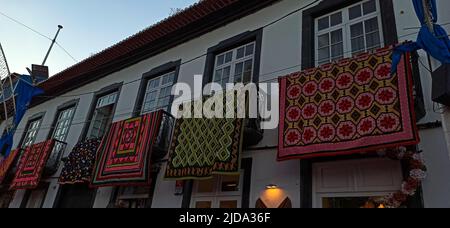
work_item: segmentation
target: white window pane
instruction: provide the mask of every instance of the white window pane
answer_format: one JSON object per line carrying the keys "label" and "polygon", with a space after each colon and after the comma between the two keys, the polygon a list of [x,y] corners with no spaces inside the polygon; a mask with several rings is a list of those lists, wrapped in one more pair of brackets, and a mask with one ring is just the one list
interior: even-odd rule
{"label": "white window pane", "polygon": [[370,14],[371,13],[376,12],[377,9],[375,0],[372,0],[363,4],[363,9],[364,15]]}
{"label": "white window pane", "polygon": [[222,69],[218,69],[220,70],[216,70],[215,77],[214,76],[214,81],[217,82],[222,80]]}
{"label": "white window pane", "polygon": [[340,29],[332,32],[331,33],[331,44],[341,43],[343,41],[343,37],[342,30]]}
{"label": "white window pane", "polygon": [[380,30],[379,29],[378,24],[378,19],[376,18],[375,18],[365,21],[365,28],[366,33],[370,33],[376,31]]}
{"label": "white window pane", "polygon": [[330,48],[328,47],[324,47],[326,48],[322,48],[318,50],[318,61],[321,63],[325,62],[329,62],[330,56]]}
{"label": "white window pane", "polygon": [[331,15],[330,20],[331,27],[342,24],[343,19],[342,18],[342,12],[338,12],[338,13]]}
{"label": "white window pane", "polygon": [[225,63],[228,63],[232,61],[233,57],[233,52],[231,51],[232,52],[228,52],[226,55],[225,59]]}
{"label": "white window pane", "polygon": [[244,66],[242,62],[237,64],[236,63],[235,70],[235,82],[242,82],[242,78],[243,68]]}
{"label": "white window pane", "polygon": [[225,61],[225,55],[219,55],[217,58],[217,66],[223,65]]}
{"label": "white window pane", "polygon": [[380,43],[380,36],[378,32],[374,32],[376,33],[373,33],[366,35],[367,48],[369,49],[378,48],[381,46]]}
{"label": "white window pane", "polygon": [[246,51],[245,56],[249,56],[254,54],[254,49],[255,45],[253,44],[251,44],[246,47]]}
{"label": "white window pane", "polygon": [[364,31],[363,24],[362,22],[360,23],[358,23],[350,26],[351,36],[353,38],[359,37],[364,35]]}
{"label": "white window pane", "polygon": [[365,51],[364,37],[360,37],[352,39],[351,44],[352,42],[352,51],[354,54],[362,51]]}
{"label": "white window pane", "polygon": [[343,43],[339,43],[339,44],[332,45],[331,48],[332,59],[335,60],[343,58],[344,52],[344,50]]}
{"label": "white window pane", "polygon": [[241,47],[243,48],[239,48],[237,51],[237,59],[243,58],[245,55],[245,47]]}
{"label": "white window pane", "polygon": [[355,6],[349,9],[349,19],[352,20],[362,16],[362,12],[361,5],[356,5],[358,6]]}
{"label": "white window pane", "polygon": [[223,78],[229,78],[231,75],[231,67],[227,67],[223,69]]}
{"label": "white window pane", "polygon": [[320,31],[326,29],[330,27],[330,21],[328,16],[323,18],[322,18],[318,20],[318,30]]}
{"label": "white window pane", "polygon": [[329,34],[324,34],[326,35],[322,35],[318,37],[318,45],[319,49],[325,47],[326,47],[330,45]]}

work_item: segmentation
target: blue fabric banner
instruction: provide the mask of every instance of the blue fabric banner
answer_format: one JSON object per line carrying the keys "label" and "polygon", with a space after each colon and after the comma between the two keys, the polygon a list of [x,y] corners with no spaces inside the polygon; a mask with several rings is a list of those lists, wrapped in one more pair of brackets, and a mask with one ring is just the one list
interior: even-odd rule
{"label": "blue fabric banner", "polygon": [[394,73],[403,53],[408,52],[416,51],[422,49],[428,53],[436,59],[445,64],[450,63],[450,40],[447,33],[444,28],[437,24],[438,17],[436,0],[430,0],[431,6],[431,12],[433,17],[434,31],[434,35],[429,29],[426,23],[424,8],[422,0],[412,0],[417,15],[421,24],[421,28],[418,37],[417,41],[414,43],[409,43],[402,45],[398,46],[394,52],[393,57],[393,65],[392,70]]}
{"label": "blue fabric banner", "polygon": [[5,131],[0,140],[0,152],[2,156],[7,157],[10,153],[12,148],[13,142],[13,138],[17,127],[20,123],[28,108],[28,106],[31,101],[33,97],[39,95],[43,93],[43,90],[32,85],[30,80],[26,80],[30,77],[26,76],[21,76],[17,82],[15,89],[16,99],[16,110],[15,115],[13,121],[13,128],[8,132]]}

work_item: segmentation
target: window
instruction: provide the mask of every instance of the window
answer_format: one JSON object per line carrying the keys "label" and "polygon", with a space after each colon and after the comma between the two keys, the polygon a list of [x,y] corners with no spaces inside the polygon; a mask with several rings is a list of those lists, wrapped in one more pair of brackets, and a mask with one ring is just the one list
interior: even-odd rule
{"label": "window", "polygon": [[142,107],[141,114],[144,114],[159,110],[161,109],[167,111],[169,107],[171,100],[172,96],[171,92],[175,81],[176,76],[176,72],[171,72],[148,81]]}
{"label": "window", "polygon": [[214,71],[213,82],[222,85],[222,88],[225,88],[227,83],[249,83],[252,81],[252,77],[254,69],[255,49],[256,43],[252,41],[252,43],[244,45],[234,49],[227,51],[216,56],[215,63]]}
{"label": "window", "polygon": [[59,112],[58,116],[53,133],[53,134],[52,138],[63,142],[66,140],[71,125],[75,110],[75,107],[71,107],[63,110]]}
{"label": "window", "polygon": [[350,57],[356,54],[372,50],[383,46],[380,6],[378,0],[367,0],[362,2],[340,10],[316,19],[316,65],[320,65],[341,59],[346,57]]}
{"label": "window", "polygon": [[37,134],[41,125],[42,121],[42,117],[34,120],[31,120],[28,124],[27,129],[25,133],[24,140],[23,138],[22,148],[25,148],[34,144],[35,140],[36,140]]}
{"label": "window", "polygon": [[109,94],[98,98],[96,103],[95,110],[92,117],[90,121],[91,123],[87,135],[87,139],[102,138],[105,134],[109,128],[114,114],[114,108],[117,101],[118,95],[118,91],[113,93]]}
{"label": "window", "polygon": [[190,205],[194,208],[226,208],[224,209],[240,208],[242,203],[241,204],[242,194],[242,189],[243,181],[241,177],[243,175],[238,175],[236,176],[217,176],[212,179],[201,181],[196,181],[194,187],[192,205]]}
{"label": "window", "polygon": [[120,208],[145,208],[148,206],[150,197],[151,187],[148,186],[144,187],[136,187],[130,186],[128,187],[119,187],[118,190],[118,194],[116,198],[115,205],[115,207]]}

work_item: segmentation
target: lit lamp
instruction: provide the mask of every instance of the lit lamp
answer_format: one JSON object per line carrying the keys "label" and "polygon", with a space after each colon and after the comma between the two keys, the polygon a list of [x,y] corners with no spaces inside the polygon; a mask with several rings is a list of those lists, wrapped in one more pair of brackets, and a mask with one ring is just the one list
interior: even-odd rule
{"label": "lit lamp", "polygon": [[279,189],[279,186],[274,184],[270,184],[266,186],[267,191],[268,190],[272,190]]}

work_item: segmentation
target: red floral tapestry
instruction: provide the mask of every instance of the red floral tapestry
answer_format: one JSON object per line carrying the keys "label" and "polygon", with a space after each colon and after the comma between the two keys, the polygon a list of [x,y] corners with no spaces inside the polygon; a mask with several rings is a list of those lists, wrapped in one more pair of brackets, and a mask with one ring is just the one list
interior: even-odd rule
{"label": "red floral tapestry", "polygon": [[18,169],[15,176],[10,188],[13,190],[26,189],[33,189],[37,188],[46,164],[55,144],[55,140],[49,140],[42,143],[36,144],[26,148],[23,155],[20,160]]}
{"label": "red floral tapestry", "polygon": [[21,150],[13,150],[7,158],[0,162],[0,184],[2,184],[4,180],[5,177],[7,176],[10,169],[15,160],[16,160],[17,156]]}
{"label": "red floral tapestry", "polygon": [[91,183],[91,187],[120,186],[128,185],[141,186],[150,185],[150,162],[151,154],[162,120],[162,112],[160,111],[145,115],[141,117],[131,119],[115,123],[113,123],[109,132],[103,139],[99,147],[97,154],[97,158]]}
{"label": "red floral tapestry", "polygon": [[397,69],[397,73],[391,74],[392,54],[393,49],[391,47],[378,50],[372,54],[366,53],[353,58],[296,73],[280,78],[281,93],[280,100],[280,123],[278,160],[300,159],[316,157],[348,154],[364,152],[389,147],[415,145],[419,143],[414,114],[410,57],[409,55],[404,56]]}

